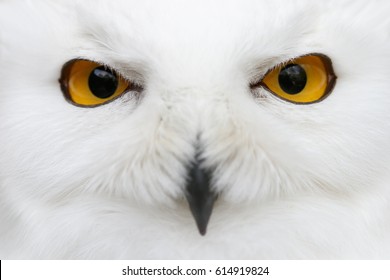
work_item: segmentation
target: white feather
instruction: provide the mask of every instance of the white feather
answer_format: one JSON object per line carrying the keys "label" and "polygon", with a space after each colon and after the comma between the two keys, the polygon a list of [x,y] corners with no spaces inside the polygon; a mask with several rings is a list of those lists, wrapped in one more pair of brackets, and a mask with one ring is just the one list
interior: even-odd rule
{"label": "white feather", "polygon": [[[76,259],[173,258],[195,259],[226,258],[308,259],[329,258],[390,258],[390,94],[390,38],[389,1],[375,1],[242,1],[119,1],[97,0],[92,1],[2,0],[0,7],[0,258]],[[332,94],[321,102],[309,105],[296,105],[278,99],[262,89],[251,90],[249,84],[281,62],[310,53],[323,53],[331,58],[338,79]],[[130,93],[108,104],[94,108],[79,108],[65,101],[58,82],[62,66],[68,61],[79,57],[101,62],[117,69],[123,76],[144,86],[141,99],[133,98]],[[213,171],[213,188],[220,193],[206,235],[199,236],[184,197],[187,168],[196,155],[196,143],[200,143],[204,166]]]}

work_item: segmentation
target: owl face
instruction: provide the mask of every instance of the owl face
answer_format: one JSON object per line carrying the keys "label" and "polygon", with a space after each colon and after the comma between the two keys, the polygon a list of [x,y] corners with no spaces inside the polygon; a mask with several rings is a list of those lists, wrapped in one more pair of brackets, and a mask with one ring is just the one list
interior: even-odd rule
{"label": "owl face", "polygon": [[[62,1],[55,3],[41,0],[33,3],[22,1],[1,1],[0,6],[0,184],[4,193],[46,203],[64,201],[85,193],[106,197],[118,197],[131,203],[175,207],[186,198],[199,225],[206,224],[214,204],[265,203],[283,197],[326,192],[346,193],[369,187],[387,171],[390,144],[389,121],[389,27],[386,10],[377,3],[334,1],[324,4],[311,1],[227,1],[223,3],[202,1],[80,1]],[[9,13],[16,8],[19,14]]]}

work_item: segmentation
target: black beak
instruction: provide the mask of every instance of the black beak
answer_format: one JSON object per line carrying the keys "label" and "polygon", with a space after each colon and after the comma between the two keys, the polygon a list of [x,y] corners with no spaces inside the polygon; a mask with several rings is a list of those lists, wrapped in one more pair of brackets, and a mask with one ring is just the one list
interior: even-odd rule
{"label": "black beak", "polygon": [[217,195],[210,188],[210,173],[200,167],[200,163],[198,159],[191,167],[189,173],[189,178],[187,183],[186,192],[186,198],[188,202],[193,216],[195,220],[200,234],[205,235],[207,227],[213,208],[214,203],[217,197]]}

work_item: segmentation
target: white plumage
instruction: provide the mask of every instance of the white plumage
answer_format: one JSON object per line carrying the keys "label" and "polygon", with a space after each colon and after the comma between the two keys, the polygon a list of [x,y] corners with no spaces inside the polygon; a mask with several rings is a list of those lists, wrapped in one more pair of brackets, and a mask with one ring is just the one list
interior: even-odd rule
{"label": "white plumage", "polygon": [[[90,1],[0,0],[0,258],[76,259],[223,258],[309,259],[326,258],[390,258],[390,36],[389,1],[233,1],[119,1],[98,0]],[[331,94],[320,102],[303,105],[284,101],[261,87],[250,87],[276,66],[306,54],[323,54],[331,59],[337,82]],[[139,92],[130,91],[109,103],[91,108],[76,107],[65,99],[58,82],[64,63],[77,58],[93,61],[109,66],[126,79],[141,86]],[[196,160],[196,153],[200,161],[199,166],[210,174],[210,192],[218,195],[205,236],[199,234],[186,199],[189,170]]]}

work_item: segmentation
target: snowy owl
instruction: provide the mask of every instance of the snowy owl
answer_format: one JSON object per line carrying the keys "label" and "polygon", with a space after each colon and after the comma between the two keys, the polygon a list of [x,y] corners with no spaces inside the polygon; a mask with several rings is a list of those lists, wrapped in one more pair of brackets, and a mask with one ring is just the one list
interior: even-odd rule
{"label": "snowy owl", "polygon": [[0,0],[0,259],[367,259],[390,258],[390,25],[388,1],[231,0],[225,1],[176,0],[154,1]]}

